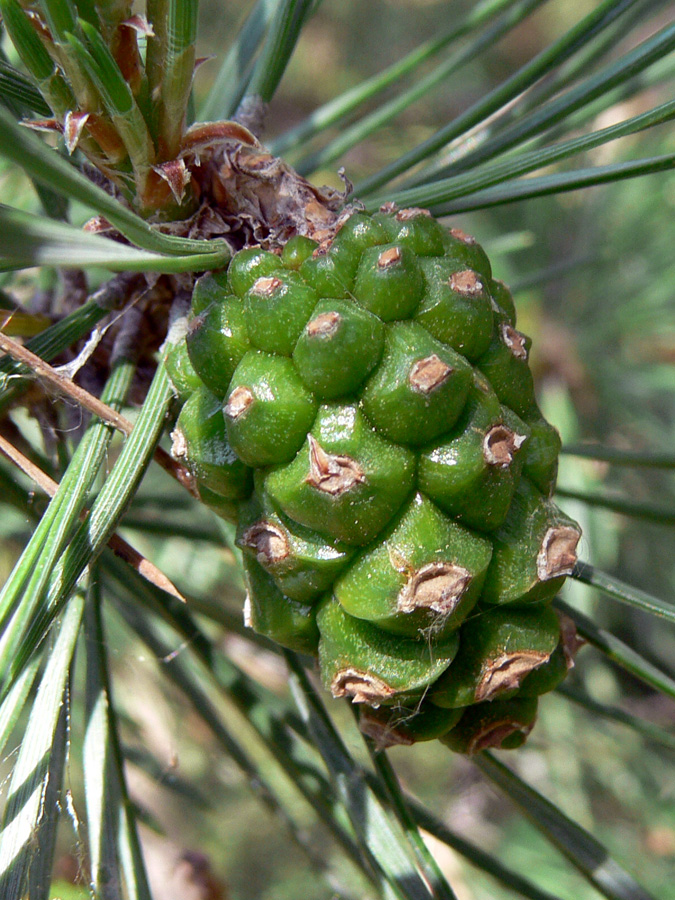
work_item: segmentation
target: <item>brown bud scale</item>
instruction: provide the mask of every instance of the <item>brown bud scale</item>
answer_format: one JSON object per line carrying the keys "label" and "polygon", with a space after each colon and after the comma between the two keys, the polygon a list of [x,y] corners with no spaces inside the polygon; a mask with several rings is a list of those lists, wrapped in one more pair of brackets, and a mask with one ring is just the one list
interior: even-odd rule
{"label": "brown bud scale", "polygon": [[191,179],[191,174],[183,159],[177,159],[152,167],[155,172],[168,186],[174,198],[178,204],[182,203],[185,194],[185,190]]}
{"label": "brown bud scale", "polygon": [[78,145],[83,129],[89,118],[89,113],[76,112],[69,110],[65,116],[63,128],[64,141],[69,154],[72,155]]}

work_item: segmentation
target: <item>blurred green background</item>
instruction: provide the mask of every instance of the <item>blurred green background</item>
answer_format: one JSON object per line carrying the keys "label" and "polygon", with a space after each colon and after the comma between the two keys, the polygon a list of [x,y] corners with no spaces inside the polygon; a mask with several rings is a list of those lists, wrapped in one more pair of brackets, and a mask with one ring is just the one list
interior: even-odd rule
{"label": "blurred green background", "polygon": [[[568,442],[597,441],[616,447],[671,452],[675,444],[675,175],[652,175],[645,179],[509,205],[452,219],[486,246],[496,274],[515,289],[520,328],[534,338],[532,358],[543,410]],[[288,836],[283,823],[271,817],[180,696],[158,686],[162,660],[151,659],[120,623],[108,635],[114,649],[116,694],[131,759],[130,784],[134,799],[149,815],[145,838],[157,900],[319,900],[331,897]],[[525,748],[502,758],[603,842],[659,900],[675,897],[675,753],[651,746],[625,727],[594,716],[555,694],[542,702],[539,724]],[[271,138],[298,122],[315,107],[392,62],[443,27],[471,4],[442,0],[326,0],[308,26],[268,116],[265,137]],[[589,900],[597,896],[495,792],[470,764],[435,743],[391,751],[403,784],[458,831],[494,853],[563,900]],[[588,0],[554,0],[465,70],[340,161],[353,182],[399,155],[456,115],[596,5]],[[231,552],[223,548],[224,528],[204,510],[192,525],[202,539],[189,542],[166,533],[167,482],[150,476],[127,520],[127,536],[179,584],[187,584],[205,606],[219,606],[238,620],[244,594]],[[561,498],[560,502],[584,527],[583,558],[667,600],[675,588],[673,525],[652,523]],[[622,497],[675,509],[675,473],[615,466],[564,456],[559,483],[563,489]],[[571,679],[597,701],[618,706],[673,730],[675,708],[587,648],[581,651]],[[675,640],[671,627],[622,607],[577,583],[566,588],[576,604],[667,671],[673,671]],[[200,12],[201,55],[220,58],[251,3],[204,0]],[[513,896],[439,844],[439,860],[460,900],[499,900]],[[581,163],[592,164],[675,151],[674,130],[662,127],[648,135],[604,146]],[[284,666],[277,656],[213,628],[234,658],[281,692],[285,690]],[[60,898],[89,896],[71,883],[77,875],[77,821],[72,831],[63,834]],[[3,511],[0,580],[7,576],[20,548],[25,522]],[[4,168],[0,173],[3,193],[33,203],[22,180]],[[348,710],[338,710],[352,753],[362,756],[362,747]],[[194,86],[202,96],[218,69],[217,59],[201,65]],[[334,850],[325,834],[311,834],[317,853],[330,857]],[[340,185],[336,166],[314,174],[316,182]],[[628,115],[618,104],[603,115],[602,125]],[[72,766],[70,779],[74,795],[78,794],[78,771]],[[142,535],[133,528],[134,516],[146,525]],[[631,101],[630,115],[641,111],[640,98]],[[157,535],[148,535],[147,522],[155,522]],[[176,488],[177,517],[183,499]],[[245,741],[246,721],[238,723]]]}

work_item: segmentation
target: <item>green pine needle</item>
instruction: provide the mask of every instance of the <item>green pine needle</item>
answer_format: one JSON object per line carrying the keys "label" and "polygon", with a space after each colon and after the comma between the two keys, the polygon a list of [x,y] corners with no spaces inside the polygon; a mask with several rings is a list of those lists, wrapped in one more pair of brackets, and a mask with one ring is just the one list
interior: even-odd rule
{"label": "green pine needle", "polygon": [[532,822],[608,900],[656,900],[645,890],[620,866],[615,862],[605,847],[564,814],[561,810],[528,785],[507,767],[500,762],[490,753],[484,752],[475,758],[475,766],[507,795]]}
{"label": "green pine needle", "polygon": [[664,672],[607,630],[596,625],[590,618],[558,598],[555,602],[556,607],[572,619],[580,636],[602,653],[605,657],[630,673],[643,682],[671,699],[675,699],[675,678]]}
{"label": "green pine needle", "polygon": [[563,36],[549,46],[512,76],[435,134],[396,161],[356,186],[357,195],[365,195],[380,187],[445,147],[512,101],[590,42],[594,36],[608,26],[637,0],[605,0]]}
{"label": "green pine needle", "polygon": [[47,654],[47,663],[31,713],[18,758],[13,768],[0,834],[0,895],[9,898],[20,898],[27,883],[32,866],[41,859],[34,851],[34,841],[43,824],[45,815],[50,815],[54,797],[48,807],[46,803],[51,782],[58,787],[67,749],[67,737],[65,725],[67,714],[67,685],[81,620],[84,602],[82,593],[78,592],[70,601],[56,632],[56,639]]}

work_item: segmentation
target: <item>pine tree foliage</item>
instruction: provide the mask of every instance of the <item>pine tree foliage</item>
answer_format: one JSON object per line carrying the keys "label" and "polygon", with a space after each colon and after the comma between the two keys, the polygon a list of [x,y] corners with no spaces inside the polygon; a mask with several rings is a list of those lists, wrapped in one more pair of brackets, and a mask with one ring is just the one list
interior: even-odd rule
{"label": "pine tree foliage", "polygon": [[[160,835],[203,842],[214,868],[235,881],[238,852],[248,880],[234,897],[360,897],[405,900],[483,898],[669,900],[675,821],[662,800],[672,796],[675,585],[670,528],[675,524],[672,253],[675,22],[667,0],[588,0],[570,13],[563,0],[485,0],[403,5],[420,43],[387,32],[396,4],[271,0],[242,4],[149,0],[142,10],[127,0],[0,0],[0,574],[0,756],[3,761],[0,834],[0,897],[7,900],[83,897],[162,900],[151,850]],[[500,277],[508,278],[526,326],[538,331],[542,349],[533,363],[540,406],[563,434],[561,471],[555,500],[583,527],[580,557],[555,608],[573,622],[584,645],[570,678],[553,692],[529,745],[507,754],[483,751],[464,761],[429,743],[387,751],[359,731],[352,708],[321,690],[311,656],[275,645],[242,623],[243,566],[234,528],[200,501],[200,488],[168,437],[179,410],[165,361],[182,342],[194,286],[220,279],[238,250],[260,243],[277,252],[303,221],[315,233],[346,204],[373,215],[385,204],[426,209],[444,222],[479,229]],[[324,90],[322,49],[328,32],[335,53],[354,54],[348,88]],[[205,857],[187,853],[180,864],[205,897],[225,896]],[[166,765],[155,730],[171,719],[187,772]],[[200,54],[212,51],[211,20],[227,22],[228,45],[202,67]],[[368,34],[387,34],[387,54],[362,54]],[[253,800],[240,822],[232,809],[246,788]],[[69,857],[78,874],[62,872]]]}

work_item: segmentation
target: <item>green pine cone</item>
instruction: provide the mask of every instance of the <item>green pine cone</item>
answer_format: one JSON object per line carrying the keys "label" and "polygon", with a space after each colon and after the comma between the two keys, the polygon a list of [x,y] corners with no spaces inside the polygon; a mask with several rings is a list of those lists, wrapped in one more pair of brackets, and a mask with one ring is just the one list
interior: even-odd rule
{"label": "green pine cone", "polygon": [[529,362],[530,339],[516,330],[516,312],[509,289],[495,279],[483,248],[458,229],[446,230],[423,209],[398,210],[389,205],[373,216],[360,212],[342,216],[321,244],[297,234],[278,252],[253,247],[236,253],[226,273],[207,274],[197,281],[185,341],[170,350],[166,366],[182,408],[174,433],[174,452],[192,470],[205,503],[238,524],[237,543],[244,555],[248,593],[247,624],[284,646],[317,656],[325,687],[362,705],[361,726],[380,746],[436,739],[462,754],[521,745],[534,724],[538,695],[552,689],[567,673],[576,644],[569,621],[562,624],[549,605],[576,561],[580,529],[551,502],[561,441],[537,408]]}

